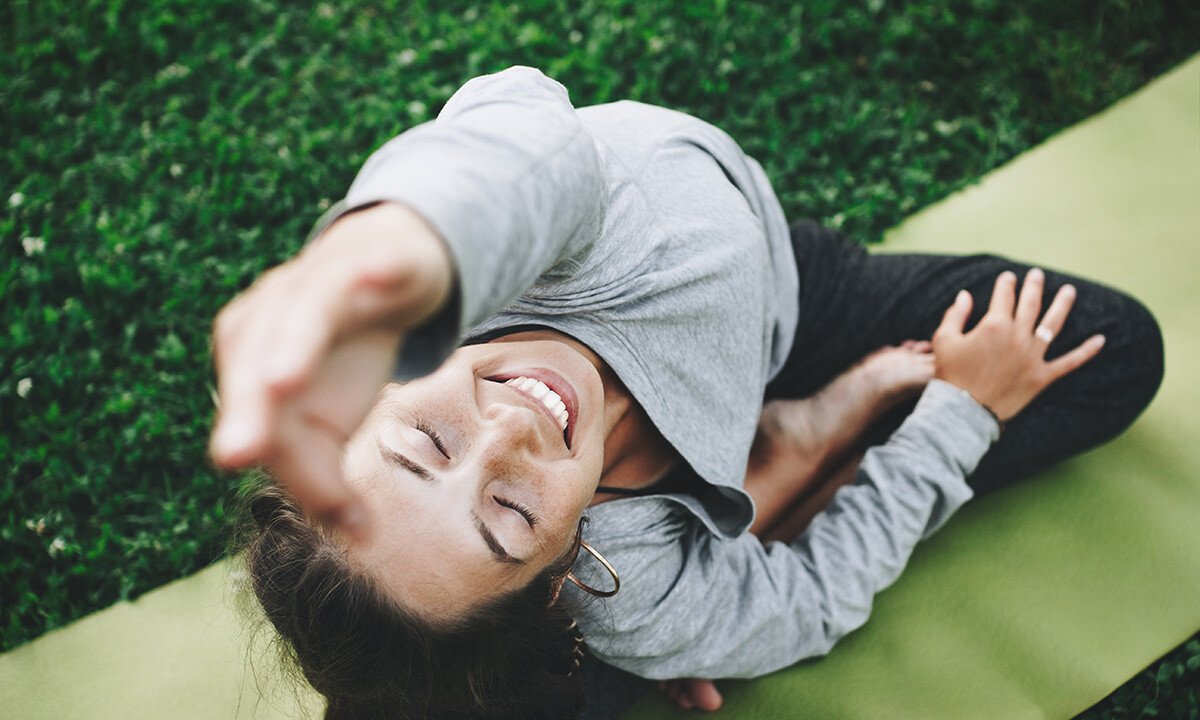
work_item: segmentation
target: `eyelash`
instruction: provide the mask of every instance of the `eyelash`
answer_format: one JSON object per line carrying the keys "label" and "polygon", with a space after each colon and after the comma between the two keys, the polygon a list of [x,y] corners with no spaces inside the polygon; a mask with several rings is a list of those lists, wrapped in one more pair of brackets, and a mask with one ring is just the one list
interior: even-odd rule
{"label": "eyelash", "polygon": [[449,455],[442,439],[435,429],[422,420],[417,420],[414,425],[415,429],[427,435],[440,453],[449,460]]}
{"label": "eyelash", "polygon": [[524,517],[528,524],[532,527],[536,524],[536,518],[528,508],[518,503],[510,501],[494,496],[494,498],[499,505],[512,509]]}
{"label": "eyelash", "polygon": [[[448,453],[441,437],[434,428],[423,420],[417,420],[414,424],[415,429],[429,437],[431,441],[443,456],[449,459]],[[514,510],[524,518],[531,528],[536,524],[537,519],[530,509],[518,503],[500,498],[494,497],[497,503],[502,506]]]}

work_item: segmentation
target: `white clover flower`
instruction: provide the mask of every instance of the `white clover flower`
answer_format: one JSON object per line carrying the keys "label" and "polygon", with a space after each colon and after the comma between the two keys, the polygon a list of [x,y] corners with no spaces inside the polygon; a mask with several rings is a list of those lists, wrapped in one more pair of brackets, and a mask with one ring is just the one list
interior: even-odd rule
{"label": "white clover flower", "polygon": [[286,160],[290,157],[290,149],[286,146],[281,146],[277,151],[278,158]]}
{"label": "white clover flower", "polygon": [[573,44],[577,44],[583,40],[583,34],[577,30],[573,30],[569,33],[568,38],[569,42]]}
{"label": "white clover flower", "polygon": [[934,124],[934,130],[939,134],[943,136],[947,136],[958,130],[960,124],[959,121],[949,122],[942,120],[937,120]]}
{"label": "white clover flower", "polygon": [[328,3],[320,3],[317,8],[317,12],[320,17],[324,19],[330,19],[334,17],[335,13],[334,7]]}
{"label": "white clover flower", "polygon": [[25,197],[22,192],[15,192],[9,197],[8,203],[11,208],[16,208],[23,204]]}
{"label": "white clover flower", "polygon": [[395,61],[402,67],[408,66],[417,60],[418,53],[413,49],[409,48],[401,51],[395,55]]}
{"label": "white clover flower", "polygon": [[406,108],[409,114],[414,117],[420,118],[425,116],[427,111],[427,106],[423,103],[419,101],[413,101],[408,104]]}
{"label": "white clover flower", "polygon": [[177,63],[173,63],[160,70],[157,74],[157,79],[161,81],[165,80],[182,78],[188,76],[192,70],[188,67]]}
{"label": "white clover flower", "polygon": [[65,542],[60,536],[51,542],[48,548],[49,554],[53,557],[64,551],[67,547]]}
{"label": "white clover flower", "polygon": [[22,244],[26,255],[30,256],[44,253],[45,249],[45,242],[43,238],[39,237],[27,237],[22,239]]}
{"label": "white clover flower", "polygon": [[653,54],[661,52],[665,47],[665,42],[662,37],[654,36],[649,38],[647,42],[649,52]]}
{"label": "white clover flower", "polygon": [[16,391],[19,397],[23,398],[27,397],[32,388],[32,379],[28,377],[19,380],[17,384]]}
{"label": "white clover flower", "polygon": [[727,59],[722,59],[718,66],[717,70],[718,74],[723,75],[727,74],[734,69],[735,65],[731,59],[725,58]]}
{"label": "white clover flower", "polygon": [[173,177],[178,177],[183,174],[184,170],[184,166],[179,163],[173,163],[169,168],[169,174]]}

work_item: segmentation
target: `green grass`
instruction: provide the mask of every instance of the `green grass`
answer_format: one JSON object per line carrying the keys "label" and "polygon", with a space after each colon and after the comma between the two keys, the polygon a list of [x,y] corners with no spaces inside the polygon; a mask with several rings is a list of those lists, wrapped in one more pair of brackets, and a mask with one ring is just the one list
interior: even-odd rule
{"label": "green grass", "polygon": [[[261,271],[295,251],[322,208],[341,196],[365,155],[394,133],[433,116],[459,83],[517,62],[538,66],[568,86],[577,105],[631,98],[687,110],[722,126],[764,163],[790,216],[818,217],[870,242],[893,224],[1064,128],[1102,109],[1200,50],[1200,7],[1192,0],[837,2],[642,2],[610,0],[500,4],[327,2],[308,4],[254,0],[56,1],[8,0],[0,5],[0,304],[4,326],[0,343],[0,649],[11,648],[66,622],[194,571],[221,555],[231,481],[211,471],[203,453],[211,415],[208,328],[217,309]],[[1200,642],[1193,640],[1084,717],[1195,717]]]}

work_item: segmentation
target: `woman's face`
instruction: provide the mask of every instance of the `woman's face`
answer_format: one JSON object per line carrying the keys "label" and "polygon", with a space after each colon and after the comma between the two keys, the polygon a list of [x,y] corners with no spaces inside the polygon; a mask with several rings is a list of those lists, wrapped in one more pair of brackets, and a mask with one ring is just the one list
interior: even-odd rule
{"label": "woman's face", "polygon": [[582,512],[590,502],[602,471],[605,440],[612,428],[612,408],[606,414],[605,391],[595,356],[579,343],[544,338],[549,333],[533,333],[459,349],[435,373],[404,385],[389,385],[361,428],[350,438],[343,464],[348,483],[362,495],[371,516],[369,538],[350,547],[351,559],[366,568],[408,609],[428,619],[450,619],[481,602],[522,586],[571,548]]}

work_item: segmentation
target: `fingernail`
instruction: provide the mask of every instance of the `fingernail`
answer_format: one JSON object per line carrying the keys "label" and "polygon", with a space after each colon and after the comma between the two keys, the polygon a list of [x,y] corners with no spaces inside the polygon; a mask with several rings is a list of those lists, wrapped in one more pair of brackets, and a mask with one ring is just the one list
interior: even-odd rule
{"label": "fingernail", "polygon": [[958,294],[955,303],[960,302],[970,299],[970,294],[967,290],[963,289]]}
{"label": "fingernail", "polygon": [[1103,347],[1106,341],[1105,335],[1097,335],[1091,340],[1096,346],[1098,348]]}
{"label": "fingernail", "polygon": [[1028,270],[1027,278],[1031,280],[1039,281],[1044,279],[1044,272],[1039,268],[1035,267]]}

